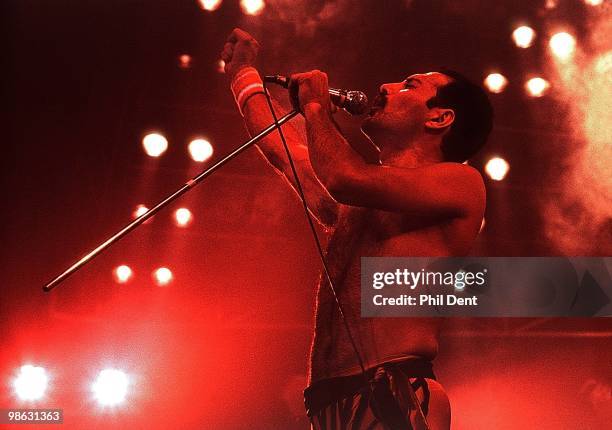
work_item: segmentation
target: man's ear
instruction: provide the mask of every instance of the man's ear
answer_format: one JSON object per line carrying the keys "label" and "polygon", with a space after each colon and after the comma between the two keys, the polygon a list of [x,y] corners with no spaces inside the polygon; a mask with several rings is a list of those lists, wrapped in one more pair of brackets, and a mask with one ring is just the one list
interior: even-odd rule
{"label": "man's ear", "polygon": [[436,107],[431,109],[428,114],[427,119],[425,123],[425,127],[434,131],[440,131],[451,126],[454,121],[455,117],[455,113],[452,109],[444,108],[440,108]]}

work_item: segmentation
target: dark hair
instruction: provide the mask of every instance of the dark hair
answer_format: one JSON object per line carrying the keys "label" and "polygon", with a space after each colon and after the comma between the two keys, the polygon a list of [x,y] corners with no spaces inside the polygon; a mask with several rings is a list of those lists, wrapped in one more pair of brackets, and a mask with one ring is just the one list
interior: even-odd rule
{"label": "dark hair", "polygon": [[427,101],[428,108],[441,107],[453,109],[455,118],[448,133],[443,137],[441,147],[444,160],[448,161],[463,162],[473,156],[485,143],[492,129],[493,111],[490,101],[484,89],[470,81],[460,73],[444,69],[439,72],[449,77],[453,80],[437,90],[436,96]]}

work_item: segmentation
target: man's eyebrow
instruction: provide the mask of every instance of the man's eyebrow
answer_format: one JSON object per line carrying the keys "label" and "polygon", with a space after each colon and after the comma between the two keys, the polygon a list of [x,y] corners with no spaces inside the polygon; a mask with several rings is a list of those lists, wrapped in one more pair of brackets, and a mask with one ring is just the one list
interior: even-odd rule
{"label": "man's eyebrow", "polygon": [[421,80],[417,78],[413,77],[408,77],[403,81],[406,83],[410,83],[415,82],[419,84],[419,85],[422,84]]}

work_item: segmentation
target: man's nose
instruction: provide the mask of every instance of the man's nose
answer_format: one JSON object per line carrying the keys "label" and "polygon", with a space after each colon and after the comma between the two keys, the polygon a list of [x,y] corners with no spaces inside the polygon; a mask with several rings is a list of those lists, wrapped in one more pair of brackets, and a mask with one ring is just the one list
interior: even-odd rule
{"label": "man's nose", "polygon": [[385,83],[387,84],[382,84],[379,89],[379,93],[382,95],[386,95],[391,94],[398,91],[398,87],[402,85],[399,83]]}

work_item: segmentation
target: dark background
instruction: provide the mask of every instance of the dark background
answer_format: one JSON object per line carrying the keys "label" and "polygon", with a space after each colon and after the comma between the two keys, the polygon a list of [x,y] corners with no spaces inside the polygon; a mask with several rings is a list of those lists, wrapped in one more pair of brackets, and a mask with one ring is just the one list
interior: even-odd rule
{"label": "dark background", "polygon": [[[262,72],[286,74],[316,68],[329,72],[331,86],[362,89],[372,97],[380,84],[447,65],[480,82],[491,70],[501,70],[511,82],[505,93],[491,96],[497,119],[489,144],[470,163],[480,169],[491,156],[503,155],[512,168],[503,182],[486,181],[488,193],[486,224],[474,248],[474,255],[509,256],[568,255],[547,229],[549,207],[568,205],[557,178],[563,175],[574,150],[586,144],[568,119],[572,106],[559,97],[528,98],[521,85],[529,74],[546,71],[546,44],[542,39],[527,51],[515,48],[509,35],[518,23],[529,22],[538,32],[548,21],[570,22],[580,43],[586,39],[592,12],[580,1],[561,1],[555,10],[545,10],[543,1],[269,1],[261,16],[244,16],[236,1],[226,0],[217,12],[202,11],[196,1],[43,1],[17,0],[4,2],[5,56],[3,81],[7,134],[2,172],[4,202],[1,222],[0,349],[0,407],[19,406],[9,386],[14,370],[27,361],[45,366],[53,376],[44,406],[64,407],[66,428],[308,428],[301,404],[319,264],[300,204],[288,187],[249,149],[174,205],[190,207],[196,219],[188,229],[175,228],[169,207],[49,294],[42,293],[43,284],[128,221],[137,203],[153,204],[208,165],[192,162],[185,149],[191,137],[205,136],[213,143],[216,160],[247,138],[224,76],[215,65],[227,34],[237,25],[252,33],[262,44],[259,66]],[[452,401],[454,429],[601,428],[612,418],[610,355],[611,323],[606,319],[448,319],[435,368]],[[126,405],[111,412],[95,407],[86,384],[105,365],[119,366],[135,376]],[[592,232],[565,237],[583,255],[610,256],[610,220]],[[164,156],[154,160],[143,153],[140,139],[151,130],[163,133],[171,144]],[[354,147],[365,154],[372,149],[358,131],[359,120],[339,114],[339,120]],[[173,269],[175,280],[166,288],[155,287],[149,274],[162,264]],[[135,270],[135,279],[125,286],[113,283],[111,269],[124,262]],[[191,54],[194,64],[188,71],[178,68],[178,55]],[[567,216],[577,216],[585,209],[581,202],[568,206]]]}

